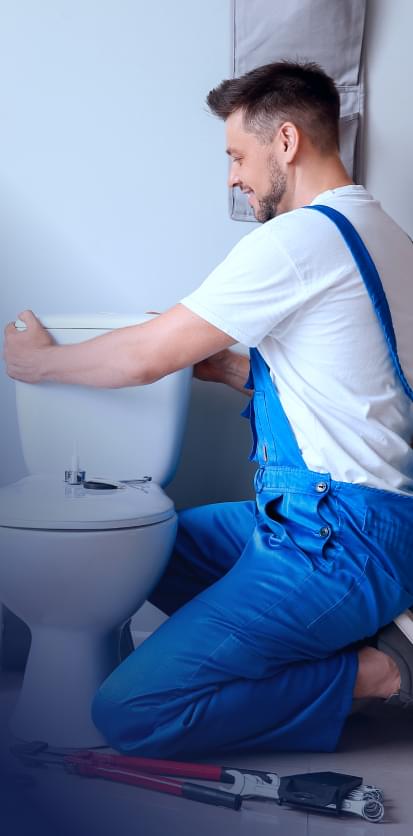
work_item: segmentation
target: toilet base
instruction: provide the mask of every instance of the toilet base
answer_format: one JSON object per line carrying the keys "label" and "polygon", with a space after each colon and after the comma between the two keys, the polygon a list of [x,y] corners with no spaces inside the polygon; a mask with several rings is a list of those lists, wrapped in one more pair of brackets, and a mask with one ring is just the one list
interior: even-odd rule
{"label": "toilet base", "polygon": [[176,536],[177,519],[174,515],[153,525],[143,525],[138,527],[95,530],[46,530],[18,529],[0,526],[0,594],[2,602],[25,622],[31,631],[32,639],[22,690],[12,722],[13,734],[23,740],[42,740],[56,747],[88,747],[106,745],[91,719],[91,705],[96,692],[120,661],[119,650],[120,629],[144,603],[166,568]]}
{"label": "toilet base", "polygon": [[120,628],[105,635],[49,627],[45,629],[36,627],[32,632],[32,642],[21,692],[10,724],[13,736],[26,741],[42,740],[55,747],[66,748],[98,747],[107,745],[106,741],[93,724],[90,711],[93,698],[100,685],[120,662],[119,651]]}

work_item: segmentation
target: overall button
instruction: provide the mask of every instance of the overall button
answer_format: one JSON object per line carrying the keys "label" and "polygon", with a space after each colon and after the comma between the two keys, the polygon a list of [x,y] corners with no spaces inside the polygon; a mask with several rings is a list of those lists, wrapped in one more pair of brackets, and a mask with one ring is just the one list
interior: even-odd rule
{"label": "overall button", "polygon": [[326,538],[330,533],[330,528],[327,526],[323,526],[319,531],[319,535],[324,538]]}
{"label": "overall button", "polygon": [[328,486],[326,482],[322,481],[316,483],[315,488],[316,491],[320,493],[324,492],[326,491]]}

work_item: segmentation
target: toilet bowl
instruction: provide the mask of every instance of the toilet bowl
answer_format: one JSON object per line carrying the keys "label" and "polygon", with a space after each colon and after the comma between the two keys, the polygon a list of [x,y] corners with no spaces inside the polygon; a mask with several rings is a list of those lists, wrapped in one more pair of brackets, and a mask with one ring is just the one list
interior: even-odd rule
{"label": "toilet bowl", "polygon": [[[0,490],[0,601],[26,622],[31,632],[31,645],[20,696],[10,725],[15,736],[24,740],[42,740],[59,747],[93,747],[106,743],[90,718],[90,706],[96,690],[119,662],[119,640],[121,628],[147,598],[167,566],[176,534],[177,520],[173,503],[162,488],[172,478],[180,453],[190,388],[191,370],[187,369],[149,386],[122,390],[99,390],[50,384],[34,385],[16,384],[17,408],[22,447],[29,475]],[[104,321],[95,318],[87,327],[79,327],[79,321],[43,317],[43,321],[58,342],[74,342],[131,322],[105,317]],[[71,450],[74,440],[80,457],[76,478]]]}

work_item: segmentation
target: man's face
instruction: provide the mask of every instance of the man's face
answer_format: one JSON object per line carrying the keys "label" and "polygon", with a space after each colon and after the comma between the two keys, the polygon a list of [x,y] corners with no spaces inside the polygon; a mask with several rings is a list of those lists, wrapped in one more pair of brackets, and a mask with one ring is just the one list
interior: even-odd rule
{"label": "man's face", "polygon": [[287,190],[287,177],[277,159],[277,152],[274,143],[262,144],[257,138],[255,134],[245,131],[243,124],[243,115],[241,111],[235,111],[226,121],[227,154],[231,157],[232,162],[228,182],[231,187],[238,186],[243,193],[248,194],[248,201],[258,222],[264,223],[285,210],[282,202]]}

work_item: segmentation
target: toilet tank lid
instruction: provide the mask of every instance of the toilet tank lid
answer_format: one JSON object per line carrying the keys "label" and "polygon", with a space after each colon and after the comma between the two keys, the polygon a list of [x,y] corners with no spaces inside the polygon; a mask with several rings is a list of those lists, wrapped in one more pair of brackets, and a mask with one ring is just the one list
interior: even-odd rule
{"label": "toilet tank lid", "polygon": [[[108,312],[102,312],[100,313],[44,314],[44,315],[39,314],[38,317],[46,329],[51,330],[109,330],[142,323],[152,319],[158,314],[152,313],[139,313],[131,314]],[[15,323],[18,330],[25,330],[26,328],[24,321],[18,319]]]}

